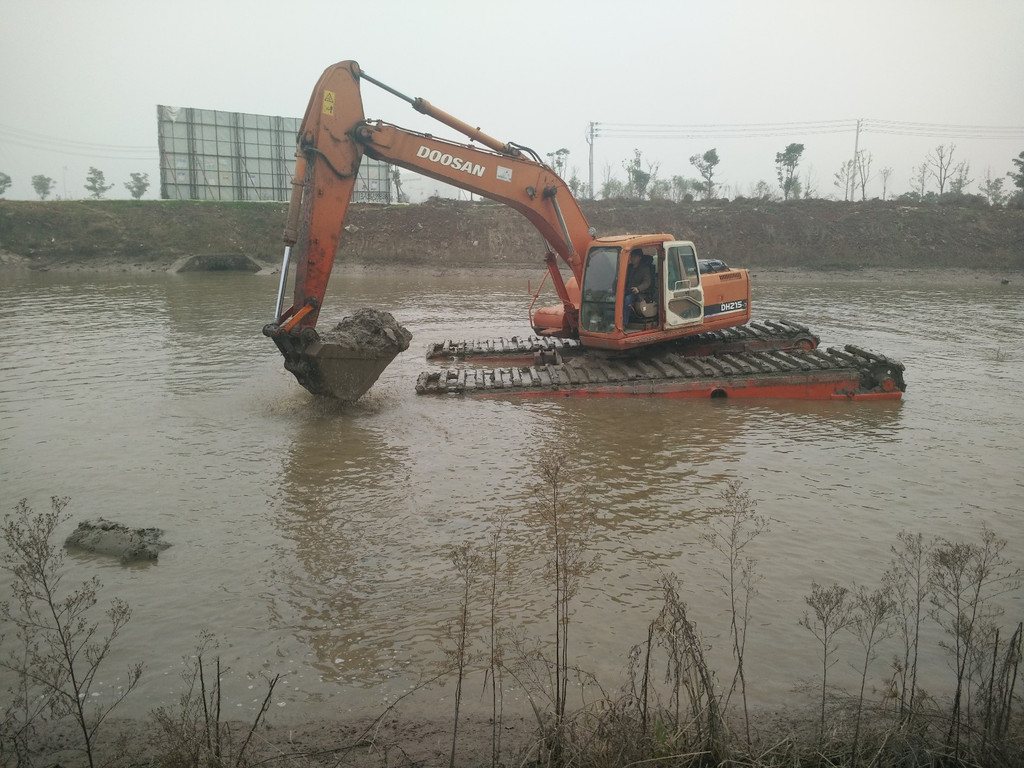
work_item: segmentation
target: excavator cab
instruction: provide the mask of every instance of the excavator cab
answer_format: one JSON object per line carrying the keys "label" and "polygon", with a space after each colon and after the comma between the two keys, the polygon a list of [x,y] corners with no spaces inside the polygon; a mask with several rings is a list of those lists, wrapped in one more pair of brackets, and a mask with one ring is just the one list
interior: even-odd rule
{"label": "excavator cab", "polygon": [[[608,349],[625,350],[708,331],[737,326],[750,320],[749,280],[746,270],[731,269],[722,263],[720,269],[704,270],[692,242],[675,240],[670,234],[608,237],[597,239],[589,249],[585,260],[581,294],[579,336],[584,346]],[[640,261],[633,274],[650,274],[638,293],[631,294],[629,258],[633,252],[640,252]]]}
{"label": "excavator cab", "polygon": [[602,244],[591,247],[586,260],[581,301],[581,332],[589,336],[599,334],[607,336],[629,334],[660,329],[662,324],[661,297],[666,294],[658,278],[660,271],[655,262],[655,253],[660,261],[664,261],[664,249],[660,243],[632,244],[625,242],[621,244]]}

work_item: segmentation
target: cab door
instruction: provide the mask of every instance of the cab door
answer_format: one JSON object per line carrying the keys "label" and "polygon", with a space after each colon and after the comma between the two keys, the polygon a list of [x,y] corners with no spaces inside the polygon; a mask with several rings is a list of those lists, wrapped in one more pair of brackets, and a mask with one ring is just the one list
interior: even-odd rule
{"label": "cab door", "polygon": [[704,313],[704,295],[694,246],[688,242],[665,242],[664,246],[666,257],[663,271],[663,295],[665,299],[665,327],[669,328],[703,323]]}

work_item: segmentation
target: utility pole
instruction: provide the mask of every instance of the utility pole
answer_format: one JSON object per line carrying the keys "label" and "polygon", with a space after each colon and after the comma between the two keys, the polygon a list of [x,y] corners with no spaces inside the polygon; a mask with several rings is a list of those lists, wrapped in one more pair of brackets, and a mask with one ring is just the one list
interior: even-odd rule
{"label": "utility pole", "polygon": [[861,129],[862,119],[857,119],[856,126],[854,154],[850,172],[849,187],[849,200],[854,201],[856,186],[857,173],[859,164],[859,137]]}
{"label": "utility pole", "polygon": [[594,143],[597,123],[592,121],[589,124],[589,131],[586,139],[589,145],[589,192],[588,196],[590,200],[594,200]]}

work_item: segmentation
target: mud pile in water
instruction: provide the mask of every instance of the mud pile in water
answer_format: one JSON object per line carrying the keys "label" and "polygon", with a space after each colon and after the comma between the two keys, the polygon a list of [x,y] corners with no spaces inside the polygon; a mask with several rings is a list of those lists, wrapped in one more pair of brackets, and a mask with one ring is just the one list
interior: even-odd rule
{"label": "mud pile in water", "polygon": [[76,530],[67,537],[64,547],[97,554],[118,557],[122,563],[156,560],[160,551],[171,546],[162,540],[163,531],[156,528],[130,528],[122,524],[104,519],[81,521]]}
{"label": "mud pile in water", "polygon": [[407,349],[412,338],[412,333],[399,324],[389,312],[368,308],[361,308],[352,315],[345,318],[331,329],[321,334],[321,340],[325,343],[349,349],[356,349],[393,356]]}

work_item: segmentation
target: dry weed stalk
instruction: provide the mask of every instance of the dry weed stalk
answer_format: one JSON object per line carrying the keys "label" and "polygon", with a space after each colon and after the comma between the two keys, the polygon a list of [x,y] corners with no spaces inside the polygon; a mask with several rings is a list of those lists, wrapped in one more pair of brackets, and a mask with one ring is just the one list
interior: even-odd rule
{"label": "dry weed stalk", "polygon": [[281,675],[276,675],[267,681],[267,693],[241,744],[235,750],[234,737],[230,725],[222,720],[222,677],[228,670],[222,670],[219,655],[213,659],[213,679],[208,682],[206,653],[217,645],[212,633],[204,631],[192,656],[185,658],[181,677],[185,685],[176,708],[158,707],[149,714],[160,729],[162,741],[159,754],[155,759],[155,765],[171,768],[182,766],[234,766],[240,768],[248,764],[249,747],[268,710],[273,692]]}
{"label": "dry weed stalk", "polygon": [[511,578],[513,571],[512,559],[508,557],[505,546],[505,537],[508,523],[507,514],[501,513],[493,525],[487,548],[487,573],[489,593],[489,605],[488,676],[491,689],[491,738],[492,768],[497,768],[500,762],[503,707],[503,687],[504,653],[502,639],[503,633],[500,618],[500,587]]}
{"label": "dry weed stalk", "polygon": [[984,648],[986,629],[1002,611],[992,602],[995,597],[1020,586],[1021,568],[1016,568],[1001,554],[1007,542],[999,538],[986,525],[982,529],[981,544],[938,539],[929,556],[929,576],[932,586],[932,616],[951,640],[941,645],[954,655],[955,687],[946,742],[955,757],[960,757],[965,725],[970,730],[972,713],[970,705],[964,706],[965,686],[969,683],[970,658]]}
{"label": "dry weed stalk", "polygon": [[813,612],[813,617],[806,611],[799,623],[813,634],[821,646],[822,676],[820,706],[819,733],[819,748],[824,742],[826,715],[828,670],[835,664],[834,656],[837,646],[835,636],[850,623],[850,609],[847,599],[850,593],[847,588],[837,584],[827,588],[813,582],[811,595],[805,596],[805,601]]}
{"label": "dry weed stalk", "polygon": [[473,552],[471,544],[464,543],[453,548],[449,554],[450,559],[458,575],[460,590],[458,614],[454,622],[448,626],[447,633],[453,644],[446,652],[456,672],[456,689],[454,699],[454,715],[449,766],[454,768],[456,760],[456,749],[463,685],[470,660],[470,605],[482,562],[480,557]]}
{"label": "dry weed stalk", "polygon": [[732,681],[726,694],[723,707],[728,708],[731,697],[738,687],[741,698],[745,732],[748,745],[751,739],[750,713],[748,705],[745,654],[752,599],[756,596],[761,577],[757,572],[757,560],[746,553],[747,548],[756,538],[769,529],[769,519],[756,513],[756,503],[738,481],[731,481],[719,495],[721,506],[709,509],[712,520],[708,530],[701,538],[726,558],[727,568],[723,576],[726,581],[725,591],[729,604],[730,625],[729,629],[735,666]]}
{"label": "dry weed stalk", "polygon": [[864,708],[866,684],[870,665],[876,657],[877,645],[889,637],[892,631],[890,622],[895,610],[895,604],[891,598],[889,588],[885,586],[870,591],[862,585],[856,587],[853,591],[849,628],[854,632],[864,651],[859,692],[857,700],[853,741],[851,749],[854,763],[857,763],[859,741]]}
{"label": "dry weed stalk", "polygon": [[555,611],[554,716],[557,724],[565,718],[570,669],[569,656],[569,634],[573,600],[577,595],[583,581],[596,567],[596,559],[587,557],[593,534],[593,512],[588,508],[586,495],[579,486],[570,481],[567,456],[554,452],[541,460],[539,472],[541,480],[535,491],[537,510],[547,532],[549,551],[549,571],[553,578]]}
{"label": "dry weed stalk", "polygon": [[902,658],[897,658],[893,661],[895,692],[898,702],[898,711],[901,723],[907,724],[917,713],[919,694],[917,682],[921,627],[926,614],[925,607],[930,597],[932,587],[928,580],[927,565],[932,544],[925,542],[923,535],[901,531],[897,534],[898,544],[891,547],[892,555],[889,568],[883,576],[883,584],[888,586],[896,603],[897,631],[902,641],[903,651]]}

